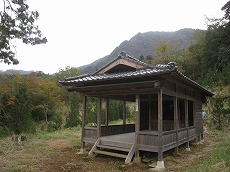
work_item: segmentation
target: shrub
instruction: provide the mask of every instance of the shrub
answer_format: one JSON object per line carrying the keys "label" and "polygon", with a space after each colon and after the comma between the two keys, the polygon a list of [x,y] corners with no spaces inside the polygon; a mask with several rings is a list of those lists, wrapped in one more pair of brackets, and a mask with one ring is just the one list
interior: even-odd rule
{"label": "shrub", "polygon": [[3,138],[9,135],[10,135],[10,131],[6,128],[3,128],[1,125],[0,128],[0,138]]}
{"label": "shrub", "polygon": [[62,120],[61,116],[55,116],[55,118],[54,116],[52,120],[48,122],[48,131],[55,131],[59,129],[61,129],[63,120]]}

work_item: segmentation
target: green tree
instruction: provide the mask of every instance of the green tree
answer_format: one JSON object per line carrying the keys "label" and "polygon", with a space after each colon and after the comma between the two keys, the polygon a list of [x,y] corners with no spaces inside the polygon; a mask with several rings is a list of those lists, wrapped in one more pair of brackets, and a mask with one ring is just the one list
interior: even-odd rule
{"label": "green tree", "polygon": [[139,60],[144,62],[144,56],[142,54],[139,58]]}
{"label": "green tree", "polygon": [[19,134],[22,132],[30,132],[32,131],[30,127],[32,123],[31,114],[31,105],[29,99],[28,92],[26,87],[25,84],[19,84],[16,89],[15,97],[15,101],[14,102],[11,106],[10,111],[10,125],[11,129],[16,133],[14,134]]}
{"label": "green tree", "polygon": [[1,7],[0,12],[0,60],[2,59],[4,63],[11,64],[11,63],[16,64],[20,63],[19,62],[16,58],[15,60],[15,55],[16,49],[15,40],[20,39],[24,43],[33,45],[45,43],[48,42],[46,38],[42,36],[41,31],[39,30],[37,25],[35,25],[35,21],[38,19],[39,15],[40,14],[36,11],[30,11],[28,5],[25,0],[3,0],[0,4]]}
{"label": "green tree", "polygon": [[[56,82],[61,81],[62,81],[66,78],[71,77],[75,77],[80,75],[80,71],[75,67],[66,66],[65,68],[59,70],[59,72],[54,74],[54,77],[53,77]],[[61,89],[61,97],[63,101],[68,102],[69,102],[69,97],[71,97],[66,88],[67,87],[62,86],[64,87],[60,87]]]}
{"label": "green tree", "polygon": [[64,78],[79,76],[81,74],[79,70],[75,67],[66,66],[65,68],[61,69],[60,69],[58,73],[55,73],[55,78],[58,80],[64,80]]}
{"label": "green tree", "polygon": [[213,113],[211,117],[212,122],[216,128],[221,129],[227,126],[228,128],[230,121],[230,87],[228,86],[221,86],[223,87],[219,87],[214,91],[216,92],[215,96],[211,99],[211,103],[213,111]]}
{"label": "green tree", "polygon": [[0,108],[0,128],[2,128],[2,131],[0,131],[0,136],[2,133],[6,133],[3,131],[9,131],[10,129],[10,115],[8,109],[6,107],[7,102],[9,97],[8,97],[5,95],[1,100],[0,105],[1,103]]}
{"label": "green tree", "polygon": [[228,20],[229,22],[230,18],[230,1],[229,1],[220,9],[225,12],[224,19]]}
{"label": "green tree", "polygon": [[8,134],[9,128],[9,121],[10,115],[8,111],[7,105],[10,97],[9,93],[10,87],[9,88],[9,83],[5,81],[5,78],[4,80],[2,76],[1,78],[0,85],[1,90],[0,88],[0,135],[2,135],[3,136]]}
{"label": "green tree", "polygon": [[8,100],[6,106],[7,111],[9,115],[9,126],[12,131],[16,134],[20,134],[22,132],[34,132],[35,130],[35,126],[32,120],[32,114],[31,116],[32,106],[29,97],[29,95],[26,83],[24,78],[18,75],[15,75],[10,84],[10,91]]}
{"label": "green tree", "polygon": [[118,100],[110,100],[109,103],[109,121],[115,121],[121,119],[123,119],[123,102]]}
{"label": "green tree", "polygon": [[97,98],[93,97],[87,97],[87,101],[86,112],[86,124],[91,123],[97,123]]}
{"label": "green tree", "polygon": [[197,80],[203,73],[203,63],[202,59],[203,55],[204,43],[205,34],[206,32],[202,30],[196,30],[194,34],[195,38],[196,38],[197,42],[189,46],[185,49],[182,51],[177,53],[173,56],[172,61],[176,62],[178,67],[179,71],[183,73],[187,76],[194,80]]}
{"label": "green tree", "polygon": [[[39,115],[40,116],[40,120],[45,119],[45,120],[48,124],[48,122],[54,116],[56,107],[61,106],[62,102],[61,97],[61,88],[56,85],[58,84],[54,81],[45,79],[40,79],[36,86],[36,87],[31,90],[31,94],[33,94],[33,113],[35,113]],[[34,117],[35,120],[38,117]],[[36,111],[38,112],[40,113],[36,113]]]}
{"label": "green tree", "polygon": [[70,96],[70,110],[69,114],[66,119],[66,123],[65,127],[72,127],[77,126],[81,124],[80,113],[80,105],[81,101],[79,100],[81,100],[79,94],[74,92]]}
{"label": "green tree", "polygon": [[[79,125],[81,123],[80,114],[79,115],[80,111],[81,95],[80,97],[79,93],[68,93],[65,87],[60,87],[61,91],[60,90],[61,99],[65,102],[65,106],[70,107],[70,109],[66,118],[66,122],[65,127],[71,127]],[[54,78],[56,81],[60,81],[65,79],[66,78],[71,77],[75,77],[80,75],[80,71],[75,67],[66,66],[65,68],[61,69],[60,69],[58,73],[55,73]]]}
{"label": "green tree", "polygon": [[203,61],[206,68],[211,68],[216,71],[222,70],[222,69],[225,65],[230,63],[230,46],[229,48],[230,42],[230,21],[229,16],[230,2],[228,1],[222,8],[222,9],[225,13],[224,17],[219,19],[214,18],[212,19],[208,19],[209,24],[208,27],[205,38]]}
{"label": "green tree", "polygon": [[155,64],[159,63],[163,64],[167,64],[168,62],[172,61],[173,55],[173,53],[171,45],[165,42],[164,42],[160,44],[160,46],[155,49],[155,54],[154,52],[155,61],[154,59]]}

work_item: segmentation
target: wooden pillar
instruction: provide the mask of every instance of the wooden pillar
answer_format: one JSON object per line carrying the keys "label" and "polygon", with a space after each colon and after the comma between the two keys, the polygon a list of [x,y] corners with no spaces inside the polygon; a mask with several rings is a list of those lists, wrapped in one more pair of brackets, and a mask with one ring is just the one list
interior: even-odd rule
{"label": "wooden pillar", "polygon": [[177,100],[178,102],[177,95],[177,88],[176,90],[176,96],[174,98],[174,130],[176,130],[176,144],[175,153],[178,153],[178,130],[179,126],[178,121],[178,106],[177,108],[178,105]]}
{"label": "wooden pillar", "polygon": [[126,101],[123,101],[123,125],[127,124],[126,123]]}
{"label": "wooden pillar", "polygon": [[151,111],[151,107],[152,109],[151,104],[151,96],[149,93],[148,98],[149,107],[148,110],[149,114],[148,112],[149,119],[148,117],[149,121],[149,125],[148,123],[149,127],[149,131],[153,130],[152,129],[152,126],[151,121],[152,123]]}
{"label": "wooden pillar", "polygon": [[82,128],[81,143],[81,147],[80,151],[81,153],[85,153],[85,149],[84,134],[85,121],[86,117],[86,106],[87,98],[85,94],[83,96],[82,104],[83,103],[82,118]]}
{"label": "wooden pillar", "polygon": [[122,107],[123,113],[123,133],[125,133],[126,129],[126,101],[123,101],[123,109]]}
{"label": "wooden pillar", "polygon": [[109,99],[106,99],[106,106],[105,119],[105,126],[108,126],[108,121],[109,107]]}
{"label": "wooden pillar", "polygon": [[101,98],[102,97],[98,96],[97,111],[97,137],[98,139],[101,135]]}
{"label": "wooden pillar", "polygon": [[135,149],[135,156],[133,161],[136,163],[140,163],[141,161],[139,153],[139,139],[140,123],[140,95],[138,94],[136,94],[136,112],[135,127],[135,146],[136,144]]}
{"label": "wooden pillar", "polygon": [[162,95],[162,88],[160,88],[160,90],[158,92],[158,161],[163,161],[163,155],[162,146],[163,142],[162,144],[163,128],[163,110],[162,106],[163,108]]}
{"label": "wooden pillar", "polygon": [[189,134],[188,121],[188,100],[185,100],[185,122],[187,133],[187,146],[186,150],[189,151],[190,151],[189,144]]}

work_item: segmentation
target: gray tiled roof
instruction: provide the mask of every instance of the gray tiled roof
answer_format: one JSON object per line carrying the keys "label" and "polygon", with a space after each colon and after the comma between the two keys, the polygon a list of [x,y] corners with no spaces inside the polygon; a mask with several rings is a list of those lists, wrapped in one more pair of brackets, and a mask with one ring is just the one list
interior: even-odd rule
{"label": "gray tiled roof", "polygon": [[184,81],[190,85],[191,85],[204,92],[209,96],[210,96],[214,95],[206,89],[205,88],[189,78],[178,71],[177,68],[176,63],[172,62],[169,63],[165,65],[160,64],[153,67],[150,67],[138,69],[135,71],[123,72],[119,73],[103,74],[98,74],[88,75],[88,74],[75,77],[67,78],[66,77],[64,81],[59,81],[61,84],[66,85],[73,85],[71,84],[77,85],[81,85],[81,83],[95,82],[102,81],[113,80],[113,81],[121,79],[126,79],[138,77],[150,76],[163,75],[161,74],[171,73],[175,74],[176,77]]}
{"label": "gray tiled roof", "polygon": [[113,80],[117,79],[128,78],[139,76],[144,76],[160,74],[175,71],[177,70],[176,64],[171,62],[166,65],[156,65],[155,67],[151,67],[138,69],[135,71],[123,72],[119,73],[105,74],[84,75],[79,76],[70,78],[66,78],[64,81],[60,81],[60,83],[67,85],[71,84],[72,83],[78,83],[90,81],[99,81],[113,79]]}

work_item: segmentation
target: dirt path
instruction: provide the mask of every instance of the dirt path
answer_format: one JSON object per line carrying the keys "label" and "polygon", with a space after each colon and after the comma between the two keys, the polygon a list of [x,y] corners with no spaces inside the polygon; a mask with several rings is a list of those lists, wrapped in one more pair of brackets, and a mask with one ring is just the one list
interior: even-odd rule
{"label": "dirt path", "polygon": [[107,157],[102,157],[104,156],[93,158],[88,157],[86,154],[79,154],[79,150],[72,148],[66,140],[51,140],[46,143],[50,146],[50,151],[54,154],[52,157],[45,160],[42,160],[41,165],[40,171],[45,171],[43,172],[51,171],[55,172],[60,171],[67,171],[96,172],[104,172],[108,171],[112,172],[119,171],[125,171],[129,172],[134,171],[140,172],[148,170],[148,166],[146,164],[136,165],[132,165],[124,167],[122,166],[124,162],[122,159],[118,159]]}
{"label": "dirt path", "polygon": [[[69,142],[65,140],[50,140],[46,142],[50,149],[50,154],[49,158],[41,160],[40,169],[38,170],[46,172],[51,171],[55,172],[60,171],[70,171],[93,172],[108,172],[106,171],[113,172],[119,171],[134,172],[139,172],[148,171],[149,167],[147,163],[135,164],[123,167],[124,160],[120,159],[112,158],[104,156],[98,156],[95,158],[90,158],[84,154],[79,154],[79,149],[73,148]],[[184,147],[180,147],[179,154],[175,155],[173,151],[166,153],[164,158],[165,162],[166,170],[164,171],[180,171],[192,165],[202,161],[210,150],[217,144],[217,140],[215,140],[215,137],[209,136],[210,139],[205,140],[203,143],[196,144],[191,146],[191,152],[186,152]]]}

